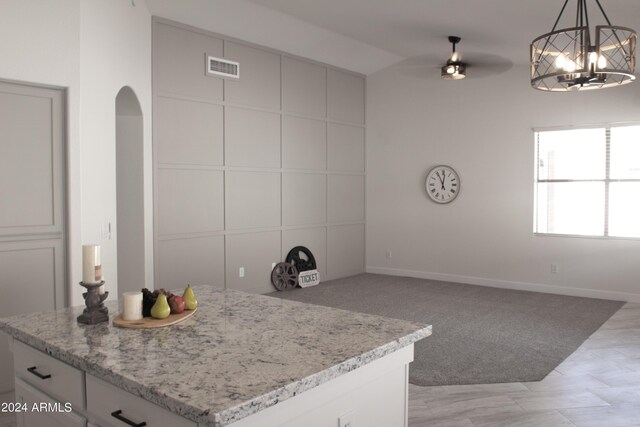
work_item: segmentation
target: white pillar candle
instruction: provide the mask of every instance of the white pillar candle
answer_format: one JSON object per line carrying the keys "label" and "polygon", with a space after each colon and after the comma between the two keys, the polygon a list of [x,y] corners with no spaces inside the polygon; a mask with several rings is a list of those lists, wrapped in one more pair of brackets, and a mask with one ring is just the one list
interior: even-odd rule
{"label": "white pillar candle", "polygon": [[124,292],[123,295],[123,312],[122,316],[124,320],[141,320],[143,316],[142,315],[142,303],[143,299],[142,292]]}
{"label": "white pillar candle", "polygon": [[101,264],[100,245],[83,245],[83,282],[89,284],[101,283],[102,279],[102,271]]}

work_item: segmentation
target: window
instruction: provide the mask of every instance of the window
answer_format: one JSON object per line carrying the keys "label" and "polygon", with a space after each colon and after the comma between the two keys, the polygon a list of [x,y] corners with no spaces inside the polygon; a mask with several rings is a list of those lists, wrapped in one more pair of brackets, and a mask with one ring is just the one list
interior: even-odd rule
{"label": "window", "polygon": [[630,126],[613,126],[563,130],[535,131],[536,152],[535,217],[534,232],[544,234],[640,238],[640,125]]}

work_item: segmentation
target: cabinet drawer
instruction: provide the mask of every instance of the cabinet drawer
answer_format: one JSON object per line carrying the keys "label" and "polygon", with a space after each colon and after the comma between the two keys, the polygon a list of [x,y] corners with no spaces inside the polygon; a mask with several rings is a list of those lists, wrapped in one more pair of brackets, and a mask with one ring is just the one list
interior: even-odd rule
{"label": "cabinet drawer", "polygon": [[[85,427],[87,422],[85,418],[73,412],[67,412],[64,403],[58,402],[16,377],[15,386],[15,391],[16,401],[27,404],[28,410],[25,412],[18,413],[19,425],[23,427]],[[33,403],[40,410],[34,410]]]}
{"label": "cabinet drawer", "polygon": [[[196,423],[171,412],[154,404],[105,382],[97,378],[87,374],[86,378],[87,394],[87,407],[88,417],[91,421],[104,427],[124,427],[131,425],[139,424],[144,422],[146,427],[168,426],[177,427],[197,427]],[[130,420],[130,424],[122,419]]]}
{"label": "cabinet drawer", "polygon": [[70,402],[74,411],[84,412],[85,407],[84,373],[81,371],[29,346],[18,341],[14,341],[14,363],[15,375],[44,393],[63,403]]}

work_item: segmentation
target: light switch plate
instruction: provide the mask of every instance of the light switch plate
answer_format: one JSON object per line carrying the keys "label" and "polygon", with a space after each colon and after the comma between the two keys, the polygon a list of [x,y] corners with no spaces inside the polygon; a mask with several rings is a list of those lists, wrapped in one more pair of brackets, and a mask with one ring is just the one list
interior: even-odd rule
{"label": "light switch plate", "polygon": [[106,240],[110,240],[112,239],[111,222],[107,222],[101,226],[101,238]]}

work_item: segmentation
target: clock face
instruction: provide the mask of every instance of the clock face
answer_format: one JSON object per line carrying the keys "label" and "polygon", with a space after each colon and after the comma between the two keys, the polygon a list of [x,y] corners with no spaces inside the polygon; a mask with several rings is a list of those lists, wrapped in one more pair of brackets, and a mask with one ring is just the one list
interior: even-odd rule
{"label": "clock face", "polygon": [[440,165],[433,168],[428,172],[425,184],[427,193],[428,195],[434,202],[443,204],[453,201],[459,193],[460,189],[460,180],[456,172],[450,166]]}

